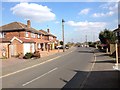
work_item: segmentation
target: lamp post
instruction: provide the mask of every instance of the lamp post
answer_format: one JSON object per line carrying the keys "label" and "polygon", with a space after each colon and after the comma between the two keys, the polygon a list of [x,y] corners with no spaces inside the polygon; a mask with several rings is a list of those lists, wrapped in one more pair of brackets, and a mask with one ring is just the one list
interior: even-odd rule
{"label": "lamp post", "polygon": [[65,22],[63,18],[62,20],[62,32],[63,44],[63,52],[65,52],[65,48],[64,41],[64,22]]}
{"label": "lamp post", "polygon": [[87,47],[87,35],[85,36],[86,40],[86,49]]}

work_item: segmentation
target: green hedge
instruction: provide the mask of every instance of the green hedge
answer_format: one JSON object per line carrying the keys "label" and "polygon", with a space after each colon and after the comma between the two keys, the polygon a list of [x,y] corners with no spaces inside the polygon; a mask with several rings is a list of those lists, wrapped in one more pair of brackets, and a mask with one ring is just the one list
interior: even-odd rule
{"label": "green hedge", "polygon": [[31,53],[26,53],[24,57],[25,59],[29,59],[32,58],[33,54]]}

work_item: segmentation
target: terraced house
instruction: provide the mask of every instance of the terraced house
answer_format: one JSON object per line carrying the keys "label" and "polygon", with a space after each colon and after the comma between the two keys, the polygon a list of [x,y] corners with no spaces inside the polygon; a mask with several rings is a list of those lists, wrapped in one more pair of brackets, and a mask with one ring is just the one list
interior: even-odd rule
{"label": "terraced house", "polygon": [[56,39],[57,37],[51,34],[49,28],[47,31],[41,30],[37,30],[31,27],[31,22],[29,19],[27,22],[27,25],[24,24],[19,22],[13,22],[6,25],[1,26],[0,29],[0,58],[3,57],[5,57],[10,58],[18,55],[21,54],[25,55],[28,52],[32,52],[32,53],[36,51],[41,51],[48,50],[48,51],[53,49],[57,46],[58,40]]}

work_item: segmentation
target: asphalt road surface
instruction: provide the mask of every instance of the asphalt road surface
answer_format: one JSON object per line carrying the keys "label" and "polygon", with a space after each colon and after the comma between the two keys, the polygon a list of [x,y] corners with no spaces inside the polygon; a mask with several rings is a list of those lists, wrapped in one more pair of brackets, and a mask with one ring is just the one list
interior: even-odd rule
{"label": "asphalt road surface", "polygon": [[76,48],[74,48],[58,56],[55,56],[47,61],[41,63],[35,64],[37,65],[30,66],[27,68],[12,73],[7,74],[2,77],[2,88],[64,88],[79,88],[84,87],[84,85],[85,81],[88,76],[89,73],[84,73],[82,72],[89,71],[90,71],[93,65],[92,61],[94,61],[94,55],[92,51],[92,48],[78,47]]}

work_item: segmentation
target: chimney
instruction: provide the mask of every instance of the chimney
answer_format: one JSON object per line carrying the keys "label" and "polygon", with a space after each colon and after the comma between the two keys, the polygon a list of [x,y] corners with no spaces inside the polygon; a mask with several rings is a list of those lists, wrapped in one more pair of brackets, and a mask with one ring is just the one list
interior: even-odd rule
{"label": "chimney", "polygon": [[47,29],[47,32],[50,33],[50,29]]}
{"label": "chimney", "polygon": [[30,28],[31,26],[31,21],[29,20],[27,20],[27,28]]}

